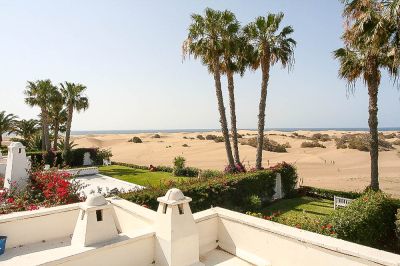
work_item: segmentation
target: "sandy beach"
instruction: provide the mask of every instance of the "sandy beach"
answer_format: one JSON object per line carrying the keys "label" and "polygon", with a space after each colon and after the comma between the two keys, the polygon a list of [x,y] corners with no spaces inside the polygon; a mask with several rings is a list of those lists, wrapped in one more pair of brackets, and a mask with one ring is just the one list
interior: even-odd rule
{"label": "sandy beach", "polygon": [[[73,137],[74,142],[80,147],[98,147],[111,149],[113,154],[113,161],[132,163],[140,165],[171,165],[174,157],[180,155],[184,156],[187,160],[187,165],[204,169],[215,169],[222,170],[226,164],[226,157],[224,143],[217,143],[211,140],[200,140],[195,137],[200,134],[204,136],[210,134],[221,135],[221,132],[204,132],[200,133],[192,132],[190,133],[160,133],[161,138],[151,138],[155,133],[131,134],[83,135]],[[370,161],[369,153],[352,149],[337,149],[334,141],[322,142],[327,148],[301,148],[301,143],[306,140],[290,137],[293,132],[268,131],[269,138],[280,143],[289,143],[291,147],[287,149],[288,153],[264,152],[264,166],[273,165],[279,162],[284,161],[295,164],[303,185],[342,190],[359,191],[365,188],[369,182],[369,175]],[[394,145],[394,150],[380,152],[380,180],[382,189],[393,196],[400,197],[400,146]],[[245,145],[239,145],[241,159],[248,168],[255,165],[255,148]],[[359,133],[346,131],[319,131],[321,133],[339,137],[344,134]],[[241,130],[238,132],[246,138],[255,137],[256,131]],[[132,143],[127,141],[136,135],[141,138],[144,143]],[[297,131],[298,134],[310,137],[317,132],[313,131]],[[182,147],[185,143],[189,147]]]}

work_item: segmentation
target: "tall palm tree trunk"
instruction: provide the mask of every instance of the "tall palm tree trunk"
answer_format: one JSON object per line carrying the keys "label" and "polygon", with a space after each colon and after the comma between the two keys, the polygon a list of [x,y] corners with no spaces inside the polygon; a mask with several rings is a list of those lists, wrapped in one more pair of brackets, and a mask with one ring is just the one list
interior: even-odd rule
{"label": "tall palm tree trunk", "polygon": [[222,88],[221,90],[220,72],[218,63],[214,63],[214,76],[216,92],[217,99],[218,103],[218,107],[220,115],[220,120],[221,128],[224,139],[227,156],[229,166],[232,168],[234,167],[234,160],[232,154],[231,144],[230,143],[228,127],[227,122],[225,110],[223,99]]}
{"label": "tall palm tree trunk", "polygon": [[231,133],[233,141],[233,143],[234,159],[236,164],[241,164],[239,153],[238,144],[238,137],[236,121],[236,117],[234,87],[234,81],[233,74],[231,71],[227,71],[228,86],[229,98],[230,107],[231,125]]}
{"label": "tall palm tree trunk", "polygon": [[69,148],[70,138],[71,128],[73,113],[73,106],[71,105],[69,106],[68,107],[68,113],[66,127],[66,135],[64,145],[64,154],[65,154],[69,151],[70,147]]}
{"label": "tall palm tree trunk", "polygon": [[259,106],[258,125],[257,149],[256,160],[256,169],[262,169],[262,157],[264,138],[265,118],[265,114],[267,94],[267,90],[269,79],[269,70],[270,66],[266,59],[264,58],[261,62],[262,74],[261,93]]}
{"label": "tall palm tree trunk", "polygon": [[54,151],[57,151],[58,148],[57,147],[58,140],[59,126],[59,121],[55,121],[54,132],[54,138],[53,147]]}
{"label": "tall palm tree trunk", "polygon": [[44,138],[43,140],[45,144],[45,147],[46,151],[50,151],[51,147],[51,144],[49,134],[48,116],[48,114],[46,110],[42,110],[42,116],[43,132]]}
{"label": "tall palm tree trunk", "polygon": [[1,147],[3,139],[2,134],[0,131],[0,147]]}
{"label": "tall palm tree trunk", "polygon": [[379,138],[378,133],[378,119],[377,115],[378,111],[378,107],[377,103],[378,99],[378,95],[379,79],[375,78],[368,83],[369,105],[369,117],[368,121],[370,133],[370,146],[371,168],[371,183],[370,185],[372,189],[376,191],[379,190],[379,186],[378,157],[379,153],[378,138]]}
{"label": "tall palm tree trunk", "polygon": [[[42,151],[45,151],[46,149],[46,145],[44,139],[45,141],[45,133],[44,133],[45,131],[43,122],[42,120],[41,125],[41,138],[42,136],[41,141]],[[43,118],[41,119],[43,120]]]}

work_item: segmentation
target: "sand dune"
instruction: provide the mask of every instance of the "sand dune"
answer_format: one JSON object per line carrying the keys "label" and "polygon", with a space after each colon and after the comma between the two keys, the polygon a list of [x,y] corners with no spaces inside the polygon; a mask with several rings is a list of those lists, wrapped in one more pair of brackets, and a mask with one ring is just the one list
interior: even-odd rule
{"label": "sand dune", "polygon": [[[223,143],[216,143],[210,140],[199,140],[195,137],[199,134],[205,136],[209,134],[221,135],[221,132],[207,132],[205,133],[160,133],[161,138],[152,138],[153,134],[149,133],[143,134],[117,134],[107,135],[73,136],[74,141],[81,147],[91,147],[110,148],[114,155],[113,160],[141,165],[171,165],[174,157],[180,155],[185,156],[188,165],[205,169],[208,168],[222,170],[226,164],[226,155]],[[270,138],[280,143],[288,142],[291,146],[286,153],[264,152],[264,166],[273,165],[282,161],[294,163],[298,169],[299,175],[304,185],[308,185],[326,188],[357,191],[363,190],[369,181],[369,153],[347,149],[336,149],[334,141],[323,142],[326,148],[301,148],[301,143],[305,140],[289,137],[292,132],[284,132],[270,131],[268,133]],[[400,146],[394,146],[396,150],[380,152],[380,172],[382,189],[396,197],[400,197]],[[239,145],[241,158],[247,167],[252,167],[255,163],[255,148],[245,145]],[[352,132],[326,131],[320,131],[333,136],[338,136]],[[143,143],[138,144],[127,141],[135,135],[142,139]],[[255,135],[254,131],[241,130],[240,133],[246,137],[251,137]],[[303,131],[297,131],[300,135],[310,136],[317,132]],[[183,143],[190,147],[182,147]],[[184,137],[196,139],[184,139]]]}

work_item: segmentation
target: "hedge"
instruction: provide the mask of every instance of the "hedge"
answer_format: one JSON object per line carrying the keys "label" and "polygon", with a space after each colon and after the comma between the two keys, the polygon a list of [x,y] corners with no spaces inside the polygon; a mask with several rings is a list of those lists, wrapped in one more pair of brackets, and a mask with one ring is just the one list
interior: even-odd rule
{"label": "hedge", "polygon": [[[195,212],[207,209],[213,206],[218,206],[227,208],[242,212],[253,208],[254,202],[260,200],[263,205],[271,201],[274,191],[276,177],[276,173],[284,170],[280,167],[278,171],[274,169],[233,175],[226,175],[214,178],[195,178],[177,182],[170,181],[162,186],[156,187],[148,187],[143,190],[119,194],[122,198],[141,205],[146,205],[155,211],[158,205],[157,198],[164,195],[168,189],[175,187],[181,189],[184,195],[192,198],[191,207],[192,211]],[[285,177],[281,180],[296,180],[292,181],[282,182],[283,190],[288,192],[288,196],[294,189],[293,182],[297,182],[297,177],[296,171],[291,171],[287,170]],[[287,164],[283,167],[288,167],[294,169],[292,165]],[[295,174],[289,177],[290,172]],[[286,186],[290,183],[290,187]]]}
{"label": "hedge", "polygon": [[100,156],[98,148],[78,148],[72,150],[68,153],[66,159],[63,155],[61,151],[51,152],[42,151],[32,152],[27,152],[26,155],[31,157],[31,161],[33,166],[44,164],[48,164],[52,166],[60,166],[67,165],[71,167],[83,166],[84,153],[89,152],[91,159],[95,165],[99,165],[103,164],[103,158]]}

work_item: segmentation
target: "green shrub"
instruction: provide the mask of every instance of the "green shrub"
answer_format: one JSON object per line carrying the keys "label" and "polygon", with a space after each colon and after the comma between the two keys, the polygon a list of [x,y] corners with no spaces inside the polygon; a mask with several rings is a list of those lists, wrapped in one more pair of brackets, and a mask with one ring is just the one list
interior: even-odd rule
{"label": "green shrub", "polygon": [[36,152],[27,152],[26,155],[31,157],[31,162],[33,167],[37,167],[41,165],[48,164],[53,167],[62,166],[64,162],[61,152],[50,152],[48,153],[44,151],[40,151]]}
{"label": "green shrub", "polygon": [[395,213],[393,206],[384,193],[380,192],[376,192],[369,190],[363,194],[360,198],[356,199],[349,204],[346,208],[342,208],[331,214],[328,218],[335,230],[338,238],[373,247],[386,246],[394,231]]}
{"label": "green shrub", "polygon": [[201,140],[205,140],[204,136],[202,135],[197,135],[197,139]]}
{"label": "green shrub", "polygon": [[391,143],[394,145],[399,145],[400,147],[400,139],[398,139],[393,142]]}
{"label": "green shrub", "polygon": [[173,162],[174,168],[179,169],[184,168],[185,166],[186,159],[185,158],[181,156],[176,156],[178,157],[175,157]]}
{"label": "green shrub", "polygon": [[186,160],[185,158],[181,156],[178,156],[174,158],[173,163],[174,167],[173,168],[173,172],[172,172],[174,176],[185,176],[186,171],[185,170],[185,164]]}
{"label": "green shrub", "polygon": [[100,165],[101,163],[102,165],[103,159],[105,159],[109,160],[113,155],[111,149],[99,149],[97,153],[97,157],[99,161],[101,161]]}
{"label": "green shrub", "polygon": [[151,137],[153,138],[160,138],[162,137],[158,134],[156,134]]}
{"label": "green shrub", "polygon": [[136,136],[132,138],[127,142],[138,143],[142,143],[142,142],[141,138],[140,138]]}
{"label": "green shrub", "polygon": [[82,166],[83,164],[84,154],[88,152],[90,155],[91,160],[93,161],[94,165],[102,165],[103,163],[103,159],[99,154],[99,148],[78,148],[70,151],[66,158],[64,158],[64,163],[69,166],[71,167]]}
{"label": "green shrub", "polygon": [[207,135],[206,138],[206,140],[213,140],[217,138],[217,136],[215,135]]}
{"label": "green shrub", "polygon": [[168,166],[156,166],[157,171],[163,172],[167,172],[171,173],[173,172],[173,168]]}
{"label": "green shrub", "polygon": [[314,148],[316,147],[325,148],[327,147],[321,144],[317,141],[307,141],[305,143],[304,141],[301,145],[301,148]]}
{"label": "green shrub", "polygon": [[197,168],[193,167],[185,167],[184,170],[183,175],[180,176],[192,177],[196,177],[200,174],[199,173],[201,170]]}
{"label": "green shrub", "polygon": [[189,147],[189,145],[187,144],[183,144],[182,147]]}
{"label": "green shrub", "polygon": [[223,172],[217,170],[213,170],[207,169],[209,170],[204,170],[200,171],[199,176],[201,178],[210,178],[219,177],[223,176]]}
{"label": "green shrub", "polygon": [[252,211],[256,211],[261,209],[262,205],[262,203],[261,198],[257,195],[253,195],[255,194],[251,195],[247,198],[247,209]]}

